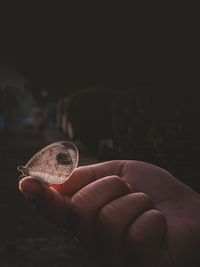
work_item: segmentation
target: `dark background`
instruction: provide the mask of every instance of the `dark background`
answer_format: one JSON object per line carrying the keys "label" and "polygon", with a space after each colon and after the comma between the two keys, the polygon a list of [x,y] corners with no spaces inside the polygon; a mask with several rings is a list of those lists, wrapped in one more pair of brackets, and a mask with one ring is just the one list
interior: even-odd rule
{"label": "dark background", "polygon": [[[200,70],[199,36],[200,32],[199,5],[195,4],[108,4],[82,4],[76,3],[60,4],[56,3],[12,4],[7,2],[0,5],[0,64],[5,65],[13,65],[28,81],[27,86],[32,92],[38,104],[43,105],[67,95],[72,95],[71,118],[80,123],[80,113],[86,119],[83,126],[77,126],[79,136],[92,149],[95,142],[91,144],[84,135],[89,138],[112,137],[114,141],[113,151],[105,151],[98,160],[104,160],[120,158],[145,160],[166,168],[181,180],[199,193],[200,187],[198,164],[200,139],[199,130]],[[70,235],[54,227],[37,214],[25,201],[18,191],[16,166],[26,161],[47,142],[43,134],[17,133],[10,131],[2,131],[0,135],[1,177],[0,266],[87,266],[94,265]],[[43,89],[49,91],[44,103],[41,93]],[[94,137],[96,128],[101,136]],[[95,159],[99,156],[96,150]],[[89,88],[89,92],[83,90]]]}

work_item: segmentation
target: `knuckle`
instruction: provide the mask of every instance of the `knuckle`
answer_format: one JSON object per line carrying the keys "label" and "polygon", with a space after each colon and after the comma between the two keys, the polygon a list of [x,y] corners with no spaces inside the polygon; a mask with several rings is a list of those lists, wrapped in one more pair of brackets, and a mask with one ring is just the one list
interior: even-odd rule
{"label": "knuckle", "polygon": [[148,211],[147,211],[140,216],[137,220],[133,222],[129,229],[129,241],[134,244],[139,246],[150,245],[150,244],[154,245],[162,240],[166,232],[166,222],[164,216],[161,212],[157,210],[152,209]]}
{"label": "knuckle", "polygon": [[138,199],[148,205],[152,206],[153,204],[151,198],[147,194],[143,192],[138,192],[140,193],[135,193]]}
{"label": "knuckle", "polygon": [[115,220],[113,215],[114,211],[111,205],[109,204],[105,206],[99,211],[98,217],[98,221],[102,224],[108,225],[112,225],[115,224]]}
{"label": "knuckle", "polygon": [[79,194],[74,195],[70,200],[70,204],[69,207],[71,212],[74,213],[80,213],[82,209],[83,205],[82,207]]}

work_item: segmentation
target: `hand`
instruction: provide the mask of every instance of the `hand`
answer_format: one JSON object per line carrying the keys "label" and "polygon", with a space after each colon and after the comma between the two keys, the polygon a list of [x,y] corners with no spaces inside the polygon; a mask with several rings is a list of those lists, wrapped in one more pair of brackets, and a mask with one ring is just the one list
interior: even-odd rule
{"label": "hand", "polygon": [[175,178],[166,171],[158,167],[144,162],[118,160],[120,161],[110,161],[98,164],[77,168],[71,177],[63,184],[49,187],[30,177],[24,178],[20,183],[19,188],[48,219],[63,227],[71,226],[74,233],[91,253],[108,262],[108,266],[165,267],[200,267],[200,196]]}

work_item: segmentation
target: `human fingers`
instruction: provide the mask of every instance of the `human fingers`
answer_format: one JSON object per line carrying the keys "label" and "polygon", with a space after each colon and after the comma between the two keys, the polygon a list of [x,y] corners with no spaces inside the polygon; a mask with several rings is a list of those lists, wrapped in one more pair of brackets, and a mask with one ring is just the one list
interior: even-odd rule
{"label": "human fingers", "polygon": [[163,213],[157,210],[152,209],[145,212],[135,220],[132,223],[129,227],[127,231],[126,237],[126,241],[127,247],[129,251],[129,255],[137,255],[138,261],[139,266],[149,267],[160,266],[167,267],[171,266],[169,254],[166,247],[166,243],[165,239],[167,231],[167,224]]}
{"label": "human fingers", "polygon": [[166,231],[166,224],[165,219],[162,213],[156,210],[153,210],[153,203],[147,194],[139,192],[141,193],[132,193],[121,197],[105,205],[99,212],[97,217],[96,232],[98,233],[97,238],[102,251],[105,258],[110,258],[111,260],[110,264],[113,266],[129,266],[129,264],[134,262],[137,266],[157,266],[155,262],[160,262],[160,258],[162,258],[162,264],[158,266],[169,266],[164,264],[167,262],[167,254],[163,244]]}
{"label": "human fingers", "polygon": [[83,188],[73,195],[70,201],[70,212],[72,220],[71,224],[74,231],[82,242],[88,247],[93,247],[95,238],[95,227],[96,217],[98,212],[103,206],[111,201],[128,193],[130,193],[130,187],[118,177],[119,176],[108,176],[93,182],[89,184]]}
{"label": "human fingers", "polygon": [[97,218],[97,226],[99,237],[101,242],[107,245],[114,250],[118,249],[120,245],[121,240],[127,229],[131,224],[135,220],[143,213],[148,210],[153,208],[153,204],[150,198],[145,194],[140,192],[138,193],[131,193],[116,199],[102,207],[99,212]]}
{"label": "human fingers", "polygon": [[109,161],[101,163],[85,166],[84,166],[77,168],[66,182],[60,185],[53,185],[52,187],[63,194],[69,195],[71,196],[84,187],[94,181],[102,178],[107,176],[114,175],[120,176],[121,170],[123,167],[126,161],[122,160],[112,160],[114,161]]}
{"label": "human fingers", "polygon": [[53,188],[50,187],[33,178],[29,177],[25,177],[20,181],[19,185],[19,189],[25,196],[28,200],[32,202],[35,207],[46,217],[53,222],[61,226],[65,227],[67,224],[67,216],[68,212],[67,205],[67,197],[62,195]]}

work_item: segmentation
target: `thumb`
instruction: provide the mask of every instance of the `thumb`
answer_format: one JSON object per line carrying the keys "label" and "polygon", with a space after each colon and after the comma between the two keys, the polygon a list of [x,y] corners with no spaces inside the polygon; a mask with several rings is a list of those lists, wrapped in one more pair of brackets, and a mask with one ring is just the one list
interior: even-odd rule
{"label": "thumb", "polygon": [[65,227],[67,226],[67,222],[68,208],[67,209],[68,198],[65,196],[61,194],[56,190],[31,177],[25,177],[20,181],[19,185],[19,189],[25,196],[41,213],[51,221],[55,223],[60,226]]}

